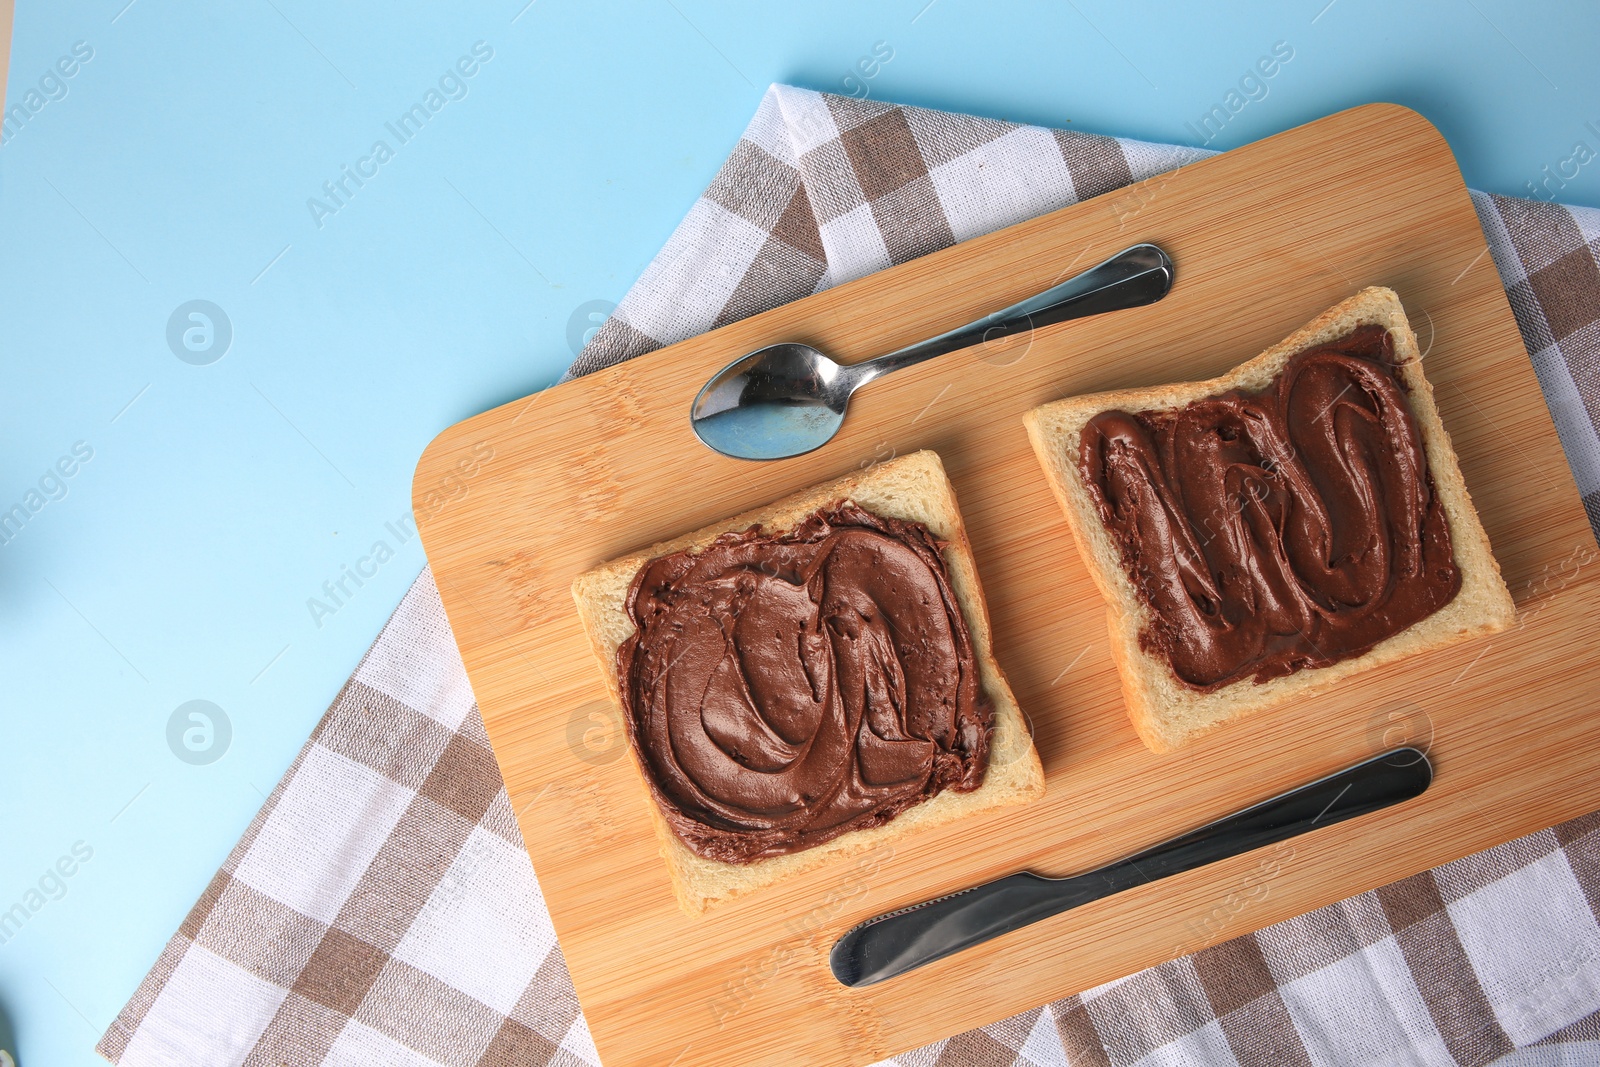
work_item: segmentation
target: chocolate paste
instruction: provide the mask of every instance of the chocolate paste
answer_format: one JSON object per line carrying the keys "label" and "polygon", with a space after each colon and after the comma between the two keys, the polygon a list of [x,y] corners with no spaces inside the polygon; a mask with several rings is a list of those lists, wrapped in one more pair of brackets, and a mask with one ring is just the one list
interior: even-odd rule
{"label": "chocolate paste", "polygon": [[1081,433],[1078,469],[1152,620],[1140,636],[1145,650],[1169,660],[1178,680],[1206,692],[1247,677],[1260,681],[1354,657],[1443,607],[1461,587],[1446,518],[1428,469],[1421,438],[1394,367],[1392,339],[1382,326],[1362,326],[1343,339],[1292,356],[1272,385],[1258,393],[1230,392],[1166,412],[1101,412]]}
{"label": "chocolate paste", "polygon": [[652,560],[635,576],[625,605],[637,629],[619,648],[618,665],[630,737],[642,759],[657,802],[674,831],[695,853],[736,864],[809,848],[851,830],[879,825],[945,789],[969,792],[983,784],[994,711],[981,693],[972,640],[934,536],[922,524],[880,517],[846,501],[818,511],[786,533],[768,534],[757,528],[723,535],[705,549],[681,551]]}

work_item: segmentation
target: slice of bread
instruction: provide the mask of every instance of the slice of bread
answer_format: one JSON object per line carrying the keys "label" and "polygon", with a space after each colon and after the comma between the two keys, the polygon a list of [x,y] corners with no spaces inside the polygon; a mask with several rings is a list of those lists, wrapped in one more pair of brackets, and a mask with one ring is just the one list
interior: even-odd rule
{"label": "slice of bread", "polygon": [[[614,701],[625,716],[618,675],[618,649],[635,628],[624,603],[635,575],[648,560],[684,549],[704,548],[720,535],[758,525],[770,533],[788,530],[822,507],[847,499],[880,516],[923,523],[944,545],[942,555],[972,639],[981,688],[995,712],[988,766],[982,786],[970,792],[943,791],[880,826],[852,831],[805,850],[741,865],[708,859],[690,850],[673,831],[651,795],[649,810],[679,904],[690,915],[697,916],[716,903],[757,890],[780,879],[883,845],[896,843],[909,834],[990,809],[1025,802],[1044,795],[1043,772],[1024,717],[993,654],[989,621],[970,547],[953,491],[937,453],[921,451],[871,466],[863,472],[820,485],[798,495],[631,554],[580,575],[573,583],[573,596]],[[648,790],[645,767],[635,751],[635,764]]]}
{"label": "slice of bread", "polygon": [[[1119,669],[1127,711],[1141,739],[1155,752],[1171,751],[1232,718],[1279,704],[1380,664],[1511,626],[1516,611],[1465,485],[1448,434],[1441,423],[1416,340],[1394,291],[1372,286],[1329,309],[1282,342],[1220,377],[1198,382],[1108,392],[1069,398],[1034,409],[1024,417],[1030,439],[1074,534],[1083,559],[1106,601],[1112,653]],[[1134,585],[1082,479],[1078,464],[1081,430],[1095,415],[1112,410],[1132,412],[1170,411],[1231,390],[1255,392],[1268,388],[1293,355],[1345,336],[1362,325],[1381,325],[1390,332],[1398,374],[1419,429],[1434,489],[1444,509],[1462,585],[1454,598],[1439,610],[1357,656],[1261,682],[1246,677],[1206,693],[1181,683],[1166,658],[1141,648],[1141,637],[1153,615]]]}

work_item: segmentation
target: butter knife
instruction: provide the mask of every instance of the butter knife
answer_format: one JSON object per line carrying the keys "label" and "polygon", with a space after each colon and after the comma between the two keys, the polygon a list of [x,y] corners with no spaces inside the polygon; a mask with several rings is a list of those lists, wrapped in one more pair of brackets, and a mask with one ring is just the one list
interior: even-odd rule
{"label": "butter knife", "polygon": [[837,980],[849,988],[871,985],[1094,900],[1415,798],[1427,789],[1434,773],[1425,753],[1403,746],[1205,825],[1200,828],[1093,871],[1071,877],[1049,878],[1024,871],[963,891],[884,914],[854,927],[837,941],[830,954],[830,967]]}

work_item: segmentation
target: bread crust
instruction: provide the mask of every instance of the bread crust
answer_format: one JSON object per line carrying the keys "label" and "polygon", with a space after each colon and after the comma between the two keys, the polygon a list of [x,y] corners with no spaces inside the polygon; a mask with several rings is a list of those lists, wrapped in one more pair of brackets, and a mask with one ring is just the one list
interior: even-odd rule
{"label": "bread crust", "polygon": [[[1282,341],[1225,374],[1205,381],[1103,392],[1068,398],[1031,410],[1024,418],[1030,440],[1077,542],[1082,558],[1105,600],[1112,653],[1118,667],[1128,715],[1143,742],[1155,752],[1169,752],[1239,716],[1272,707],[1394,660],[1510,627],[1516,611],[1470,496],[1423,370],[1423,357],[1397,295],[1388,288],[1370,286],[1327,310]],[[1094,506],[1077,466],[1081,431],[1090,419],[1106,410],[1167,411],[1235,389],[1253,392],[1266,388],[1296,353],[1344,337],[1359,325],[1385,326],[1393,340],[1397,371],[1421,434],[1429,469],[1446,516],[1463,585],[1446,606],[1358,656],[1259,683],[1247,677],[1206,694],[1179,683],[1166,659],[1143,650],[1139,639],[1152,617],[1122,564],[1120,552]]]}
{"label": "bread crust", "polygon": [[[1025,719],[993,653],[989,620],[967,536],[950,483],[937,453],[924,450],[876,464],[862,472],[823,484],[797,495],[626,555],[582,574],[574,581],[571,592],[617,710],[625,714],[617,668],[617,649],[636,628],[626,612],[626,595],[636,573],[647,561],[677,551],[704,547],[721,535],[757,525],[774,532],[786,531],[820,508],[846,498],[879,515],[924,523],[945,545],[942,552],[953,589],[972,636],[981,690],[996,710],[989,765],[982,787],[967,794],[946,790],[877,827],[852,831],[803,851],[738,865],[709,859],[690,851],[671,829],[652,796],[646,802],[679,905],[689,915],[698,916],[717,903],[750,893],[780,880],[902,839],[911,833],[994,808],[1030,801],[1044,795],[1044,775]],[[649,792],[644,764],[629,744],[641,785]]]}

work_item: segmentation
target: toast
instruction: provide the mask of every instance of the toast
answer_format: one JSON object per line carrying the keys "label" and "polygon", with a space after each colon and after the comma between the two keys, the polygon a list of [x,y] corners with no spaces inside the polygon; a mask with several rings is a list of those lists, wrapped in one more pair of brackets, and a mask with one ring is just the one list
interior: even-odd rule
{"label": "toast", "polygon": [[[1064,399],[1032,410],[1024,417],[1029,437],[1077,541],[1082,558],[1106,601],[1112,654],[1120,673],[1127,712],[1142,741],[1155,752],[1168,752],[1241,715],[1272,707],[1361,671],[1511,626],[1516,611],[1468,492],[1424,372],[1421,353],[1397,295],[1387,288],[1371,287],[1339,303],[1278,344],[1220,377],[1198,382],[1099,393]],[[1349,658],[1263,680],[1246,676],[1207,691],[1180,681],[1171,660],[1147,647],[1142,639],[1156,618],[1149,602],[1134,584],[1120,547],[1105,523],[1079,467],[1080,446],[1085,425],[1103,412],[1120,411],[1146,415],[1183,410],[1191,403],[1233,391],[1258,393],[1272,387],[1292,356],[1341,339],[1368,325],[1386,329],[1393,349],[1394,373],[1418,430],[1434,494],[1441,504],[1461,585],[1453,597],[1428,615]]]}
{"label": "toast", "polygon": [[981,786],[966,793],[947,789],[904,810],[882,825],[852,830],[803,850],[737,863],[708,858],[690,849],[672,828],[661,809],[630,721],[628,732],[635,765],[651,797],[648,807],[677,900],[684,911],[694,917],[717,903],[761,889],[775,881],[903,839],[906,835],[991,809],[1029,801],[1044,794],[1043,772],[1025,719],[993,654],[989,622],[971,550],[952,488],[936,453],[921,451],[875,465],[862,472],[815,487],[803,493],[606,563],[577,577],[571,590],[613,700],[626,720],[629,713],[618,674],[618,650],[636,629],[626,604],[634,578],[649,561],[684,550],[699,552],[723,535],[758,526],[771,534],[787,531],[822,509],[846,500],[880,517],[924,524],[940,544],[949,583],[971,637],[980,690],[994,711],[987,766]]}

